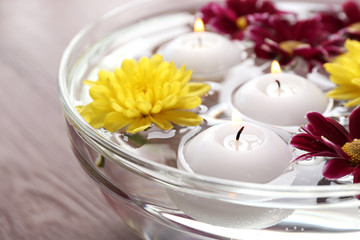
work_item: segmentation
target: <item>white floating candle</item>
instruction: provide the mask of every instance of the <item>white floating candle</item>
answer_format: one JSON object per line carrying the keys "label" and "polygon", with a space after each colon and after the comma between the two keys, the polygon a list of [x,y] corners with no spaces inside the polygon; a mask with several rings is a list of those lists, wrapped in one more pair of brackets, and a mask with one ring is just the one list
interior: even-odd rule
{"label": "white floating candle", "polygon": [[201,19],[197,18],[194,24],[194,32],[189,33],[182,35],[160,48],[158,52],[159,54],[163,55],[164,59],[168,61],[173,61],[176,66],[180,67],[185,64],[187,68],[193,70],[193,79],[198,81],[205,80],[219,81],[227,70],[239,63],[241,60],[241,51],[237,48],[233,42],[222,36],[211,32],[204,32],[204,25]]}
{"label": "white floating candle", "polygon": [[[230,122],[216,125],[202,132],[189,141],[184,147],[183,153],[184,155],[184,161],[178,161],[179,167],[195,173],[219,178],[256,183],[268,183],[280,176],[289,166],[292,156],[289,146],[277,135],[273,132],[262,127],[249,123]],[[237,140],[237,132],[243,127],[245,128]]]}
{"label": "white floating candle", "polygon": [[[316,85],[304,78],[293,74],[281,73],[280,67],[276,61],[277,65],[272,64],[272,73],[261,76],[246,83],[235,92],[233,99],[233,104],[242,114],[251,119],[270,124],[284,126],[298,126],[306,123],[305,114],[310,111],[325,112],[329,102],[324,93]],[[273,68],[277,66],[277,70]]]}
{"label": "white floating candle", "polygon": [[[295,177],[294,172],[289,170],[288,171],[291,159],[291,152],[289,147],[280,137],[270,130],[248,123],[234,122],[230,122],[214,126],[202,132],[188,141],[183,148],[183,151],[179,153],[178,164],[178,168],[182,169],[191,173],[231,180],[242,181],[265,184],[275,184],[290,185]],[[276,208],[262,207],[269,198],[247,195],[231,194],[234,198],[238,197],[245,202],[245,204],[240,204],[222,201],[212,198],[208,198],[194,194],[178,192],[173,190],[168,190],[169,195],[173,201],[184,213],[193,218],[200,221],[218,226],[238,228],[254,228],[256,229],[268,227],[276,224],[291,214],[293,210]],[[246,201],[250,202],[250,206],[246,205]],[[239,128],[244,130],[238,132]]]}

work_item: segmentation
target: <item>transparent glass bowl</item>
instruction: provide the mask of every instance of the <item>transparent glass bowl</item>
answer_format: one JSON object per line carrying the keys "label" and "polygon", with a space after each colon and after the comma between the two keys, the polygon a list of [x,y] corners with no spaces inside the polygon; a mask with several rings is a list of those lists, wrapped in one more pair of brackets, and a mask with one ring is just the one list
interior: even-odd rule
{"label": "transparent glass bowl", "polygon": [[[119,66],[123,58],[136,58],[154,53],[159,45],[189,30],[188,25],[192,22],[195,11],[209,1],[202,0],[185,0],[181,1],[159,0],[144,0],[131,2],[116,9],[82,30],[71,42],[65,51],[59,69],[59,91],[72,148],[83,168],[99,185],[109,203],[127,224],[145,239],[298,239],[302,238],[337,239],[342,236],[354,240],[360,232],[360,221],[359,202],[353,196],[360,193],[360,184],[331,184],[316,175],[322,167],[321,163],[313,162],[310,167],[302,166],[304,175],[297,180],[301,183],[288,186],[239,182],[189,174],[176,168],[177,145],[185,134],[179,128],[167,133],[156,143],[147,147],[131,146],[121,135],[111,136],[106,131],[93,129],[76,111],[75,106],[88,101],[82,81],[92,77],[98,70],[104,68],[111,69],[112,65]],[[285,8],[298,4],[306,8],[321,8],[326,1],[299,3],[295,1],[274,1],[280,3]],[[96,167],[96,160],[105,159],[105,166]],[[317,184],[310,185],[302,184],[315,177]],[[218,100],[215,94],[206,104],[211,105]],[[159,132],[155,131],[141,137],[150,139],[151,134],[159,136]],[[173,144],[164,144],[169,138]]]}

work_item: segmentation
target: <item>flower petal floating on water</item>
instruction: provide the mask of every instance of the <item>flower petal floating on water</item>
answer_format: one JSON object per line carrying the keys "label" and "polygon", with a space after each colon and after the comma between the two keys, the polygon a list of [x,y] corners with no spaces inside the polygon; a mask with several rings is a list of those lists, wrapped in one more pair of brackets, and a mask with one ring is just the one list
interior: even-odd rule
{"label": "flower petal floating on water", "polygon": [[300,57],[307,61],[310,70],[313,66],[327,62],[334,56],[336,56],[343,52],[343,44],[345,40],[342,36],[333,34],[333,35],[323,29],[323,26],[320,17],[315,17],[298,21],[297,16],[288,14],[289,15],[273,15],[271,16],[259,26],[255,25],[249,26],[249,36],[251,40],[255,42],[254,51],[258,57],[266,59],[276,59],[283,65],[291,64],[295,57]]}
{"label": "flower petal floating on water", "polygon": [[275,7],[275,5],[270,1],[246,0],[228,0],[225,2],[225,6],[214,2],[209,3],[200,9],[204,23],[210,25],[216,32],[230,35],[232,39],[243,39],[245,31],[248,25],[263,21],[271,14],[280,13]]}
{"label": "flower petal floating on water", "polygon": [[105,127],[108,131],[113,132],[120,130],[124,130],[130,133],[135,133],[146,129],[154,124],[161,129],[165,130],[173,128],[173,124],[188,126],[192,126],[199,125],[203,119],[195,113],[189,110],[193,109],[201,104],[201,96],[204,96],[210,89],[209,85],[202,83],[190,83],[192,71],[185,69],[185,66],[179,69],[171,62],[165,62],[160,55],[155,54],[151,59],[144,57],[137,62],[134,60],[124,60],[120,68],[116,69],[114,72],[100,71],[96,82],[90,81],[84,81],[90,88],[89,92],[93,101],[84,106],[77,106],[77,109],[81,115],[92,127],[97,128]]}
{"label": "flower petal floating on water", "polygon": [[353,183],[360,183],[360,110],[360,106],[350,113],[349,122],[349,132],[343,126],[332,119],[324,116],[319,113],[313,112],[306,114],[310,124],[301,128],[306,132],[295,135],[290,142],[294,147],[307,152],[306,154],[300,156],[293,161],[300,161],[308,159],[315,156],[327,157],[327,161],[323,170],[323,176],[328,179],[333,180],[341,178],[351,174],[353,175]]}
{"label": "flower petal floating on water", "polygon": [[336,10],[335,8],[331,8],[324,12],[320,12],[318,15],[321,19],[321,21],[325,29],[332,33],[336,32],[348,38],[356,40],[360,40],[360,5],[356,1],[347,1],[342,4],[340,10]]}
{"label": "flower petal floating on water", "polygon": [[353,40],[347,40],[345,44],[347,52],[341,55],[336,58],[330,63],[324,64],[326,71],[330,73],[330,80],[336,84],[337,84],[337,87],[329,92],[328,93],[328,97],[331,97],[335,99],[348,101],[345,105],[347,107],[355,106],[360,104],[360,42]]}

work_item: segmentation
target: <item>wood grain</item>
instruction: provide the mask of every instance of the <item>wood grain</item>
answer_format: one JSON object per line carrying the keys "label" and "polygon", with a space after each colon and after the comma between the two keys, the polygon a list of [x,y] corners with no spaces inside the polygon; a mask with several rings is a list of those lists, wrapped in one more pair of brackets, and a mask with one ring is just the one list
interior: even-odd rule
{"label": "wood grain", "polygon": [[0,125],[1,129],[0,140],[0,240],[41,239],[85,239],[89,240],[138,239],[113,212],[106,203],[96,184],[84,173],[72,152],[67,138],[57,91],[57,71],[62,52],[70,40],[83,26],[99,17],[112,8],[125,2],[125,0],[67,0],[59,1],[37,0],[28,1],[22,0],[2,1],[0,3],[0,71],[1,75],[0,88]]}

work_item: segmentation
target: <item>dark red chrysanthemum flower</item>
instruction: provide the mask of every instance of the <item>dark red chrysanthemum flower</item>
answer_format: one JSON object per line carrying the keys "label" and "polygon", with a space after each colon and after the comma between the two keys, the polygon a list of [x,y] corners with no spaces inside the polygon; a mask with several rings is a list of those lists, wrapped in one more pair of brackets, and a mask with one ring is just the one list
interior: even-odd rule
{"label": "dark red chrysanthemum flower", "polygon": [[360,5],[354,1],[348,1],[342,4],[342,11],[331,10],[326,12],[319,13],[319,17],[320,17],[325,29],[333,33],[337,32],[344,35],[347,38],[358,40],[360,40]]}
{"label": "dark red chrysanthemum flower", "polygon": [[320,156],[329,158],[324,167],[323,172],[323,176],[328,179],[333,180],[352,174],[354,183],[360,183],[360,106],[350,113],[349,122],[349,131],[347,130],[340,124],[331,118],[325,117],[319,113],[315,112],[308,113],[306,117],[310,123],[302,128],[306,133],[301,133],[294,136],[291,141],[291,145],[299,149],[308,152],[293,160],[296,161],[305,160],[313,157]]}
{"label": "dark red chrysanthemum flower", "polygon": [[323,25],[319,17],[315,17],[303,20],[299,20],[293,15],[271,15],[262,26],[253,25],[249,27],[249,38],[255,42],[254,51],[258,57],[268,59],[277,59],[282,65],[286,65],[292,62],[296,57],[300,57],[306,60],[309,65],[310,69],[314,66],[327,62],[333,57],[343,52],[343,46],[345,38],[336,34],[331,35],[329,32],[323,29]]}
{"label": "dark red chrysanthemum flower", "polygon": [[215,31],[222,34],[226,34],[230,35],[232,39],[240,39],[240,40],[244,38],[244,32],[248,25],[254,22],[260,22],[265,19],[271,14],[279,12],[275,7],[273,3],[269,1],[265,1],[261,2],[257,0],[226,0],[225,6],[219,4],[214,2],[209,3],[200,9],[204,23],[210,25],[213,29]]}

